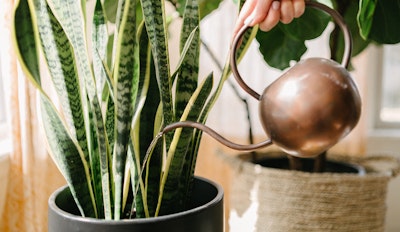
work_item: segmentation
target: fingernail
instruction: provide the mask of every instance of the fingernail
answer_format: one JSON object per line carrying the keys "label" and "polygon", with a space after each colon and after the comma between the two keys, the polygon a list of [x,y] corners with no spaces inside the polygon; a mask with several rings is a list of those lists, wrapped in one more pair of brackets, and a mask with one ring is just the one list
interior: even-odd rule
{"label": "fingernail", "polygon": [[280,7],[280,2],[278,1],[274,1],[272,4],[272,9],[274,10],[278,10]]}
{"label": "fingernail", "polygon": [[248,26],[253,22],[255,17],[253,13],[245,19],[244,24],[244,25]]}

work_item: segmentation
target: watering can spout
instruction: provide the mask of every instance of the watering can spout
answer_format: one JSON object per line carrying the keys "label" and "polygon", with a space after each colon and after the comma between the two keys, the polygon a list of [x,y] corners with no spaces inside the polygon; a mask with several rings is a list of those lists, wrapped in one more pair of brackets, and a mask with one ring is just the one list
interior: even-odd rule
{"label": "watering can spout", "polygon": [[159,133],[157,137],[160,137],[164,135],[164,134],[177,129],[186,127],[187,128],[195,128],[200,130],[207,134],[225,146],[226,146],[232,149],[242,151],[253,151],[267,146],[272,145],[272,140],[268,139],[262,142],[256,144],[252,144],[244,145],[235,143],[225,138],[216,132],[216,131],[205,125],[197,122],[189,121],[182,121],[180,122],[173,123],[169,125],[168,125]]}

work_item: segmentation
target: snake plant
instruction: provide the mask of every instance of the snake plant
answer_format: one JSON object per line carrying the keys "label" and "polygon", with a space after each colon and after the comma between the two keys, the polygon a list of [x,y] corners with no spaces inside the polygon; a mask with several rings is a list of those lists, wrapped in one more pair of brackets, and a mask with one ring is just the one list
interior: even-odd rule
{"label": "snake plant", "polygon": [[[14,15],[14,31],[15,45],[22,69],[39,92],[40,112],[49,152],[65,178],[82,216],[115,220],[126,218],[150,217],[168,214],[184,210],[191,193],[197,154],[202,134],[199,130],[185,128],[167,134],[151,153],[146,152],[154,136],[165,126],[176,121],[188,120],[205,122],[208,114],[218,96],[229,73],[228,65],[214,88],[213,74],[208,75],[200,84],[198,78],[200,41],[199,23],[200,23],[198,0],[172,1],[183,14],[183,25],[181,30],[180,59],[177,67],[172,71],[169,63],[170,55],[168,47],[168,21],[163,0],[133,0],[105,1],[96,0],[93,9],[83,0],[19,0],[16,4]],[[255,35],[250,33],[244,40],[242,52]],[[215,7],[221,1],[209,1]],[[43,72],[41,64],[45,64],[48,72]],[[56,97],[49,93],[55,89]]]}

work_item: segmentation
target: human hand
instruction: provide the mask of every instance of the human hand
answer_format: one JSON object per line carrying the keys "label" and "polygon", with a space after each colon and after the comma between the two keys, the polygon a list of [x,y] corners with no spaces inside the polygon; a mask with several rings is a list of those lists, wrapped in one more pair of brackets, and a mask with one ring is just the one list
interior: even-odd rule
{"label": "human hand", "polygon": [[238,18],[234,31],[234,35],[236,35],[242,26],[246,25],[251,27],[259,23],[259,28],[264,31],[268,31],[278,24],[279,21],[286,24],[290,23],[294,18],[298,18],[304,13],[305,7],[305,0],[247,0],[244,4]]}

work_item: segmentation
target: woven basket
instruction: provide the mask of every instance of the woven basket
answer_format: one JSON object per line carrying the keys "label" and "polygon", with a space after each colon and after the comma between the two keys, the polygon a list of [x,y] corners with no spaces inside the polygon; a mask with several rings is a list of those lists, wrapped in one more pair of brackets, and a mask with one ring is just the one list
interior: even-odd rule
{"label": "woven basket", "polygon": [[233,177],[230,204],[230,232],[241,231],[271,231],[275,232],[324,231],[365,232],[384,231],[386,208],[386,197],[388,181],[399,173],[400,165],[398,160],[389,156],[360,157],[328,156],[328,160],[333,160],[341,162],[349,162],[362,165],[367,172],[363,174],[337,173],[312,173],[262,167],[249,162],[250,155],[243,155],[239,158],[223,154],[224,159],[233,167]]}

